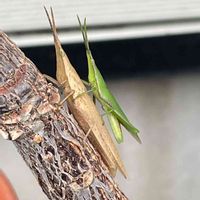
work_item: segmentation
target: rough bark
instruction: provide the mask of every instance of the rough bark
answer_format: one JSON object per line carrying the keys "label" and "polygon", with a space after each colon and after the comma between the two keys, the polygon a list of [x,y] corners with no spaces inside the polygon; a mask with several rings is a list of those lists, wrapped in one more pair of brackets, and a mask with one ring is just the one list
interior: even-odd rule
{"label": "rough bark", "polygon": [[50,200],[56,200],[104,200],[123,200],[127,198],[120,190],[111,176],[106,166],[103,162],[99,154],[86,138],[84,132],[82,131],[73,117],[68,111],[66,105],[60,108],[58,104],[60,101],[60,95],[57,89],[51,84],[47,82],[43,75],[39,72],[35,66],[16,46],[4,33],[0,33],[0,134],[6,139],[12,139],[16,147],[34,174],[43,190]]}

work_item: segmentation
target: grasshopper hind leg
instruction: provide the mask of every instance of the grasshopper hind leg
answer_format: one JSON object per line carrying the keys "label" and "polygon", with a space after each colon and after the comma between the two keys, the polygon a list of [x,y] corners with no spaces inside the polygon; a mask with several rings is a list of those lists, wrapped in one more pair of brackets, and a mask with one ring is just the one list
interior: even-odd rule
{"label": "grasshopper hind leg", "polygon": [[62,95],[64,92],[65,86],[65,82],[66,84],[67,80],[62,82],[63,83],[59,83],[57,80],[50,76],[46,74],[43,74],[43,75],[47,80],[49,82],[56,86],[59,90]]}
{"label": "grasshopper hind leg", "polygon": [[86,91],[79,93],[75,98],[74,96],[74,100],[85,94],[92,93],[93,93],[94,89],[94,87]]}
{"label": "grasshopper hind leg", "polygon": [[84,142],[85,144],[86,142],[86,140],[92,131],[93,127],[94,129],[95,124],[93,124],[89,129],[85,135],[83,140]]}
{"label": "grasshopper hind leg", "polygon": [[47,81],[52,83],[59,88],[61,87],[61,85],[57,80],[50,76],[46,74],[43,74],[43,75],[47,80]]}
{"label": "grasshopper hind leg", "polygon": [[58,111],[59,111],[61,107],[62,107],[65,102],[66,101],[68,101],[66,100],[74,94],[74,93],[73,89],[68,95],[64,97],[65,98],[61,100],[56,106]]}

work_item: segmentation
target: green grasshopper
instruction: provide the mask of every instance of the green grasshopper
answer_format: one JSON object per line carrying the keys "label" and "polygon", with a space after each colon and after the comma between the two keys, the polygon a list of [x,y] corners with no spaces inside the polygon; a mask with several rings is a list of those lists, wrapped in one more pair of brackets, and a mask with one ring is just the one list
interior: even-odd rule
{"label": "green grasshopper", "polygon": [[121,129],[121,125],[123,125],[140,144],[142,142],[141,141],[138,135],[139,131],[138,129],[137,129],[131,124],[121,108],[117,101],[108,88],[101,74],[96,65],[91,52],[90,49],[87,35],[86,22],[86,18],[84,21],[84,25],[82,25],[80,20],[78,16],[78,19],[80,26],[85,46],[87,59],[88,63],[88,72],[89,70],[88,77],[89,85],[91,86],[94,97],[99,101],[106,113],[108,117],[109,122],[113,131],[115,137],[118,143],[121,143],[123,140],[123,135]]}

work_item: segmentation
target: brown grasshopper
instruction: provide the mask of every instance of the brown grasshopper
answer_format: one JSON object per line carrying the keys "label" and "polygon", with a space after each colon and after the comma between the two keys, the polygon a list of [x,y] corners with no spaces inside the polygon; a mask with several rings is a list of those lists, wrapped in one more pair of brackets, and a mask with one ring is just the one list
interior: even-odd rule
{"label": "brown grasshopper", "polygon": [[94,103],[91,98],[87,93],[87,90],[79,76],[70,62],[62,47],[57,34],[56,28],[55,21],[52,9],[51,10],[51,18],[50,16],[46,8],[45,9],[53,34],[56,54],[56,76],[57,80],[60,84],[64,86],[64,93],[67,98],[64,98],[67,100],[68,106],[71,112],[93,145],[98,151],[104,160],[113,176],[116,174],[118,168],[126,178],[126,172],[125,168],[114,143],[113,142],[111,137],[106,127],[103,122],[101,117]]}

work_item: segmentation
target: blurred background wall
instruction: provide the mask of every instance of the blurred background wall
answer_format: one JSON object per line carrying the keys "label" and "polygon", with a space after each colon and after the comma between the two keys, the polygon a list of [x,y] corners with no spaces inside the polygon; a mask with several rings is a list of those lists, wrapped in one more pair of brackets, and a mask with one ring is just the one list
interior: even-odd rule
{"label": "blurred background wall", "polygon": [[[200,109],[200,61],[199,57],[200,45],[200,2],[196,0],[187,1],[183,0],[169,0],[164,2],[160,0],[151,0],[147,1],[141,0],[128,0],[120,1],[116,0],[100,1],[95,0],[53,1],[41,1],[37,0],[27,1],[0,1],[0,28],[7,33],[16,42],[43,73],[55,76],[55,59],[53,41],[46,16],[43,9],[43,5],[54,7],[55,15],[63,45],[72,63],[83,78],[87,77],[87,68],[83,44],[76,17],[76,13],[82,18],[87,17],[92,50],[97,64],[102,72],[110,88],[118,99],[130,119],[141,132],[142,145],[137,144],[124,129],[125,139],[124,143],[118,146],[129,175],[127,180],[118,174],[116,180],[129,199],[142,200],[197,200],[200,196],[200,176],[198,172],[200,165],[200,125],[199,121]],[[30,171],[11,143],[0,138],[0,166],[13,184],[20,200],[47,200]]]}

